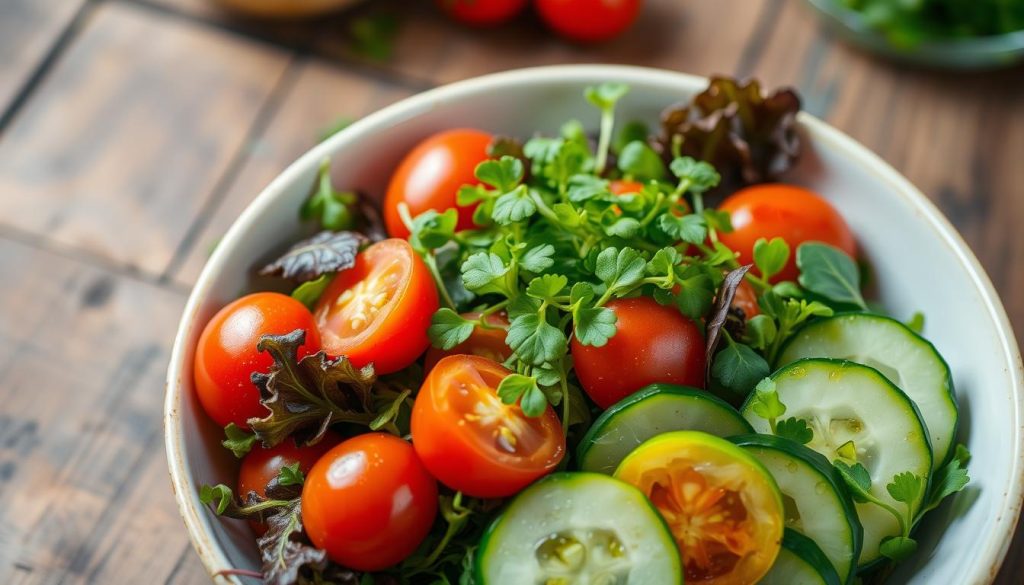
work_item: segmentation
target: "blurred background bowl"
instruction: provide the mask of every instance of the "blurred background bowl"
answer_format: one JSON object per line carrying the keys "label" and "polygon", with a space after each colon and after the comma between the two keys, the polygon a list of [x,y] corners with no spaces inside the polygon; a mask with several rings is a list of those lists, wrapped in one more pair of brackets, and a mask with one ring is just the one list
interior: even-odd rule
{"label": "blurred background bowl", "polygon": [[[841,211],[857,236],[861,253],[875,271],[878,296],[886,310],[901,319],[921,310],[929,317],[925,333],[949,361],[961,403],[960,433],[973,454],[970,487],[928,517],[919,531],[920,549],[894,576],[894,582],[922,585],[940,583],[963,585],[992,583],[1009,545],[1020,509],[1024,475],[1022,423],[1024,419],[1024,385],[1019,352],[1007,316],[986,274],[957,232],[926,197],[876,155],[822,121],[803,112],[798,121],[806,143],[804,156],[784,180],[804,185],[824,195]],[[220,444],[223,431],[203,415],[192,387],[193,347],[211,314],[246,290],[254,267],[299,236],[298,210],[315,182],[321,159],[331,157],[335,185],[380,196],[397,162],[417,141],[443,128],[474,126],[499,134],[526,137],[537,131],[554,135],[567,119],[578,118],[590,128],[596,127],[596,113],[582,97],[584,87],[606,81],[627,82],[633,89],[619,105],[618,120],[657,120],[660,110],[705,88],[707,79],[666,71],[623,66],[575,65],[518,70],[466,80],[416,95],[359,120],[306,153],[281,174],[245,210],[217,246],[192,291],[177,332],[168,373],[165,409],[165,440],[173,487],[193,544],[211,575],[228,568],[258,569],[258,561],[253,535],[245,522],[219,519],[198,500],[200,484],[235,483],[238,462]]]}
{"label": "blurred background bowl", "polygon": [[906,46],[893,43],[883,34],[871,27],[860,12],[845,7],[838,0],[807,0],[808,4],[821,15],[822,19],[850,43],[865,50],[900,62],[934,68],[954,70],[978,70],[1004,68],[1024,62],[1024,30],[996,35],[935,40],[926,40]]}

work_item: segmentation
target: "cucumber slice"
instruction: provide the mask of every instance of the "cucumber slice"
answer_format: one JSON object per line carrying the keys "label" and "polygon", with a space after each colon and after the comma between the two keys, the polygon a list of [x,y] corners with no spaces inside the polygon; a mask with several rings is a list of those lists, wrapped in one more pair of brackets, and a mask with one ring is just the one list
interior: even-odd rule
{"label": "cucumber slice", "polygon": [[534,584],[561,584],[680,585],[682,581],[681,562],[675,541],[663,519],[639,490],[625,483],[603,474],[581,472],[563,472],[550,475],[520,493],[490,527],[483,537],[475,557],[475,581],[477,585]]}
{"label": "cucumber slice", "polygon": [[884,316],[858,313],[840,315],[814,322],[802,328],[784,347],[778,365],[784,365],[805,357],[821,357],[845,359],[875,368],[906,393],[916,404],[929,433],[933,455],[933,470],[945,463],[951,453],[951,446],[956,434],[958,419],[958,409],[949,367],[933,345],[899,321]]}
{"label": "cucumber slice", "polygon": [[723,437],[753,432],[750,426],[732,406],[703,390],[689,387],[666,384],[653,384],[642,389],[612,406],[596,420],[581,441],[577,453],[580,468],[585,471],[613,474],[619,463],[634,449],[648,439],[665,432],[681,430],[696,430]]}
{"label": "cucumber slice", "polygon": [[[839,456],[838,450],[854,448],[857,461],[866,466],[872,481],[871,494],[899,510],[904,510],[904,504],[895,501],[885,487],[896,474],[908,471],[924,478],[929,478],[932,462],[927,431],[912,400],[878,371],[867,366],[842,360],[813,358],[800,360],[782,368],[771,376],[779,399],[786,407],[784,418],[794,417],[805,420],[815,434],[807,446],[834,462]],[[899,534],[898,522],[893,516],[877,505],[857,503],[856,508],[865,535],[858,566],[864,567],[880,558],[879,545],[884,537]],[[755,392],[740,410],[757,433],[772,434],[769,422],[754,413]],[[921,501],[913,503],[911,514],[917,514]]]}
{"label": "cucumber slice", "polygon": [[769,573],[760,581],[758,585],[842,585],[843,582],[823,552],[814,541],[794,530],[786,528],[780,551]]}
{"label": "cucumber slice", "polygon": [[830,569],[837,574],[837,582],[848,583],[853,579],[862,544],[863,532],[852,500],[830,462],[820,454],[791,440],[769,435],[745,435],[729,439],[742,447],[757,459],[772,473],[783,495],[787,533],[794,530],[812,539],[825,555]]}

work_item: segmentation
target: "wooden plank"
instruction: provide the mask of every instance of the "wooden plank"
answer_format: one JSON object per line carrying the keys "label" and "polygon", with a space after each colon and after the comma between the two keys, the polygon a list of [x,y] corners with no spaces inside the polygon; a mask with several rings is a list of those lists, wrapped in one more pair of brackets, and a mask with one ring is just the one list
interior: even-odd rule
{"label": "wooden plank", "polygon": [[118,3],[100,5],[86,30],[56,66],[0,144],[0,223],[135,267],[156,272],[164,268],[175,247],[239,147],[285,69],[290,57],[282,52],[227,34],[177,20],[155,18],[152,11]]}
{"label": "wooden plank", "polygon": [[22,244],[0,239],[0,279],[8,285],[0,289],[0,405],[0,495],[6,503],[0,510],[0,582],[49,583],[63,579],[111,582],[105,579],[90,579],[89,574],[101,575],[112,554],[127,550],[147,551],[143,555],[116,557],[113,564],[133,569],[141,582],[155,582],[170,574],[176,559],[163,559],[159,551],[182,549],[187,538],[172,502],[163,455],[161,426],[162,382],[175,327],[185,297],[128,276],[118,275]]}
{"label": "wooden plank", "polygon": [[0,54],[4,63],[0,70],[0,116],[11,104],[15,97],[40,65],[86,0],[4,0],[0,5]]}
{"label": "wooden plank", "polygon": [[414,83],[443,83],[487,73],[522,67],[561,63],[590,62],[630,63],[679,70],[697,74],[732,72],[740,61],[745,43],[757,26],[766,0],[724,0],[696,3],[673,0],[649,0],[633,28],[613,41],[592,45],[577,45],[565,41],[546,29],[535,17],[525,16],[496,28],[472,29],[450,21],[430,3],[403,3],[396,0],[379,0],[352,12],[354,18],[380,13],[401,15],[401,25],[391,58],[381,63],[366,60],[353,52],[344,27],[325,27],[315,47],[325,54],[357,59],[400,75]]}
{"label": "wooden plank", "polygon": [[290,87],[263,133],[253,139],[246,147],[247,157],[224,192],[216,195],[221,199],[215,210],[203,219],[200,232],[192,239],[183,243],[177,260],[167,269],[175,279],[186,284],[193,284],[206,260],[208,253],[247,204],[278,174],[299,156],[319,141],[322,133],[340,119],[355,119],[408,95],[408,90],[347,73],[321,60],[312,60],[299,65]]}

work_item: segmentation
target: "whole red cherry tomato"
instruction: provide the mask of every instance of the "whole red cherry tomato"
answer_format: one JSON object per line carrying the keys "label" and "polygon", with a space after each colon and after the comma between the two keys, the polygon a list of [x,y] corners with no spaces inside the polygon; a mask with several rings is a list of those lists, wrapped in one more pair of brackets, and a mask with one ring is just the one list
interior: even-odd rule
{"label": "whole red cherry tomato", "polygon": [[536,0],[535,5],[538,12],[547,25],[563,36],[576,41],[589,42],[608,40],[620,34],[630,26],[638,15],[641,5],[641,0]]}
{"label": "whole red cherry tomato", "polygon": [[374,244],[358,254],[355,266],[338,274],[320,298],[314,312],[324,349],[330,355],[346,355],[357,368],[372,363],[378,374],[392,373],[406,367],[418,358],[428,346],[427,330],[432,316],[439,306],[437,289],[427,267],[406,240],[389,239]]}
{"label": "whole red cherry tomato", "polygon": [[[464,354],[481,356],[499,362],[504,362],[512,353],[505,340],[509,323],[507,315],[503,313],[494,313],[486,316],[486,321],[491,327],[485,328],[478,326],[474,328],[473,332],[467,340],[449,350],[442,350],[431,346],[427,351],[424,364],[424,371],[429,372],[443,358],[450,355],[459,355]],[[468,319],[479,319],[480,312],[471,312],[461,315]]]}
{"label": "whole red cherry tomato", "polygon": [[620,179],[611,181],[609,185],[609,190],[616,195],[623,195],[639,193],[643,190],[643,184],[633,180]]}
{"label": "whole red cherry tomato", "polygon": [[498,384],[511,372],[496,362],[479,356],[455,355],[441,359],[424,381],[413,407],[411,426],[414,447],[430,473],[449,487],[475,497],[494,498],[513,495],[538,478],[554,470],[565,454],[565,439],[558,417],[550,407],[539,417],[527,417],[517,404],[504,404],[497,394]]}
{"label": "whole red cherry tomato", "polygon": [[280,293],[261,292],[248,295],[236,300],[223,308],[207,323],[197,343],[194,361],[194,377],[197,394],[205,412],[221,427],[233,422],[240,427],[248,428],[247,419],[266,415],[267,411],[259,402],[259,391],[250,379],[252,372],[266,372],[274,362],[270,355],[257,350],[257,342],[264,334],[283,335],[300,328],[306,331],[305,343],[299,348],[298,358],[320,351],[320,338],[311,313],[301,302]]}
{"label": "whole red cherry tomato", "polygon": [[437,512],[438,498],[437,484],[424,468],[412,446],[406,440],[384,433],[367,433],[347,440],[330,450],[314,465],[305,480],[302,495],[302,521],[306,532],[314,546],[325,550],[332,560],[347,567],[361,571],[379,571],[395,565],[413,553],[429,532]]}
{"label": "whole red cherry tomato", "polygon": [[409,233],[398,211],[399,204],[406,203],[412,218],[430,209],[442,212],[455,207],[459,215],[457,230],[474,228],[472,218],[476,205],[461,207],[457,206],[457,192],[464,184],[478,184],[474,173],[478,164],[487,159],[487,150],[493,138],[490,134],[474,129],[458,129],[440,132],[424,140],[405,156],[391,178],[384,201],[384,219],[388,233],[395,238],[407,238]]}
{"label": "whole red cherry tomato", "polygon": [[733,229],[731,233],[720,233],[719,238],[726,246],[739,253],[739,263],[752,262],[754,244],[761,238],[781,237],[789,244],[791,251],[789,261],[780,273],[771,278],[772,282],[798,279],[799,273],[795,260],[797,247],[803,242],[818,241],[837,247],[851,256],[856,254],[855,240],[848,226],[837,210],[822,197],[802,187],[780,184],[765,184],[747,187],[727,198],[719,208],[730,213]]}
{"label": "whole red cherry tomato", "polygon": [[574,337],[571,347],[575,370],[582,386],[589,396],[602,408],[606,408],[647,385],[658,382],[703,387],[705,366],[704,339],[696,324],[673,307],[660,305],[650,296],[612,300],[605,305],[614,312],[617,318],[617,331],[603,347],[585,346]]}
{"label": "whole red cherry tomato", "polygon": [[445,12],[454,19],[469,25],[486,26],[498,24],[509,20],[518,14],[525,6],[528,0],[435,0],[436,4]]}

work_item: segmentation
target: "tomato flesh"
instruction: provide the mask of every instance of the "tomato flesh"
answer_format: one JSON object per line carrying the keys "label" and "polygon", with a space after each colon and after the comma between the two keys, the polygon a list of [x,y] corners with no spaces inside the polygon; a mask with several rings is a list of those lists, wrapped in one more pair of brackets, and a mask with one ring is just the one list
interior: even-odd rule
{"label": "tomato flesh", "polygon": [[261,292],[244,296],[227,305],[214,315],[203,330],[197,343],[194,361],[194,378],[197,395],[205,412],[221,427],[233,423],[243,428],[248,428],[248,419],[265,416],[268,411],[260,403],[259,391],[250,379],[253,372],[266,372],[274,362],[268,353],[258,351],[256,345],[263,335],[285,335],[299,328],[306,331],[305,341],[298,351],[299,359],[320,350],[320,338],[311,313],[301,302],[280,293]]}
{"label": "tomato flesh", "polygon": [[621,463],[614,476],[639,488],[651,501],[663,516],[678,544],[683,560],[686,582],[697,582],[717,585],[755,583],[769,570],[779,550],[784,526],[782,499],[773,478],[756,460],[726,440],[701,432],[683,431],[660,435],[642,444]]}
{"label": "tomato flesh", "polygon": [[315,317],[325,351],[332,355],[346,355],[357,368],[373,363],[378,374],[395,372],[411,364],[430,345],[426,333],[431,317],[438,307],[438,293],[428,269],[405,240],[389,239],[372,245],[357,256],[355,266],[337,275],[321,297],[315,310]]}
{"label": "tomato flesh", "polygon": [[[476,326],[468,339],[449,350],[442,350],[431,346],[427,351],[424,366],[425,372],[429,372],[441,359],[450,355],[475,355],[487,358],[500,363],[509,358],[512,352],[505,341],[509,324],[507,316],[503,313],[494,313],[486,317],[487,328]],[[480,312],[470,312],[462,314],[465,319],[475,320],[480,318]]]}
{"label": "tomato flesh", "polygon": [[539,417],[527,417],[517,404],[504,404],[495,392],[499,384],[511,372],[492,360],[477,356],[456,355],[442,358],[428,375],[415,401],[411,421],[413,444],[422,461],[433,476],[449,487],[475,497],[494,498],[512,495],[557,466],[565,452],[565,440],[558,417],[550,407]]}
{"label": "tomato flesh", "polygon": [[585,346],[574,338],[571,347],[576,372],[585,391],[601,408],[606,408],[647,385],[660,382],[703,387],[705,363],[703,336],[695,323],[680,313],[676,308],[660,305],[648,296],[609,301],[606,306],[617,316],[616,333],[603,347]]}
{"label": "tomato flesh", "polygon": [[304,483],[302,495],[302,521],[307,534],[314,546],[324,549],[332,560],[352,569],[363,571],[379,571],[395,565],[413,553],[429,532],[437,512],[437,485],[419,460],[412,446],[406,440],[384,433],[367,433],[347,440],[330,450],[313,466]]}
{"label": "tomato flesh", "polygon": [[454,207],[458,212],[457,230],[472,229],[475,225],[472,219],[476,205],[461,207],[457,205],[457,192],[464,185],[478,183],[474,173],[477,165],[487,159],[487,150],[494,136],[474,129],[455,129],[441,132],[429,137],[417,145],[401,162],[390,180],[384,202],[384,221],[388,232],[392,237],[407,238],[409,233],[398,210],[400,203],[406,205],[412,218],[430,209],[443,212]]}
{"label": "tomato flesh", "polygon": [[808,241],[817,241],[832,245],[855,257],[856,247],[853,235],[844,219],[833,206],[817,194],[798,186],[779,184],[767,184],[748,187],[727,198],[719,209],[730,213],[733,232],[719,234],[720,241],[738,253],[738,259],[741,264],[752,262],[754,245],[761,237],[770,240],[775,237],[781,237],[789,244],[791,252],[789,260],[781,272],[771,278],[772,283],[785,280],[796,281],[799,275],[795,260],[797,246]]}

